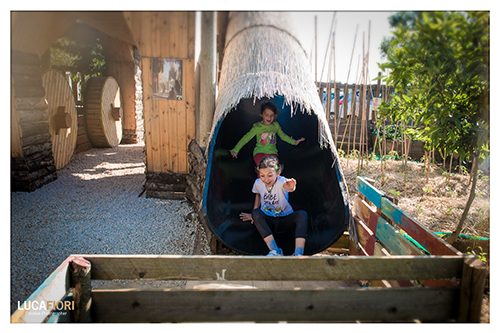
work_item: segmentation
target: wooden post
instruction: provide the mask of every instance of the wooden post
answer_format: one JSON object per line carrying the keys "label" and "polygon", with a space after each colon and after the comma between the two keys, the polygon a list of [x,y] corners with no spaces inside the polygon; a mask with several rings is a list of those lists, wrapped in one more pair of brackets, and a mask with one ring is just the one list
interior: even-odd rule
{"label": "wooden post", "polygon": [[[384,122],[383,137],[379,137],[379,150],[381,166],[381,177],[382,175],[381,181],[383,186],[385,184],[384,169],[384,154],[382,151],[383,148],[385,152],[385,147],[382,143],[383,139],[385,145],[385,139],[384,141],[385,135],[385,120]],[[381,126],[379,124],[378,131],[378,136],[380,133]]]}
{"label": "wooden post", "polygon": [[[317,63],[318,59],[317,54],[317,16],[315,16],[314,26],[315,36],[315,80],[316,84],[318,87],[318,89],[320,89],[320,85],[318,84],[317,71]],[[321,97],[320,95],[320,99],[321,101]]]}
{"label": "wooden post", "polygon": [[[337,114],[337,105],[339,98],[339,94],[337,94],[336,77],[336,71],[335,50],[335,35],[333,35],[332,49],[333,57],[333,71],[334,79],[333,77],[334,85],[334,107],[333,105],[334,111],[334,125],[336,120]],[[335,133],[334,140],[335,145],[337,141],[337,130],[336,126],[334,126],[334,131]]]}
{"label": "wooden post", "polygon": [[229,12],[225,11],[218,11],[217,14],[217,33],[216,44],[217,49],[216,53],[218,54],[217,73],[217,81],[219,81],[222,65],[222,61],[224,56],[225,42],[225,38],[227,29]]}
{"label": "wooden post", "polygon": [[330,58],[328,63],[327,82],[326,86],[325,103],[325,114],[327,121],[329,121],[331,109],[331,68],[332,58],[333,48],[330,54]]}
{"label": "wooden post", "polygon": [[201,12],[201,48],[199,72],[200,90],[199,105],[196,111],[196,139],[199,143],[201,147],[206,147],[212,124],[215,107],[215,90],[217,84],[216,79],[217,78],[216,71],[216,27],[217,23],[215,18],[216,14],[213,12]]}
{"label": "wooden post", "polygon": [[[343,150],[343,145],[345,138],[347,127],[347,126],[349,126],[350,117],[349,119],[347,112],[348,114],[348,83],[346,83],[343,90],[343,97],[344,95],[342,106],[343,114],[343,118],[346,119],[346,125],[342,136],[342,140],[341,144],[339,148]],[[340,106],[339,109],[339,115],[338,119],[336,119],[337,132],[338,132],[340,127],[340,123],[342,118],[340,114]],[[348,154],[348,150],[347,148],[346,154]],[[340,89],[339,91],[339,96],[340,94]]]}
{"label": "wooden post", "polygon": [[378,72],[378,75],[379,79],[377,80],[377,84],[375,96],[376,97],[378,98],[380,94],[381,86],[381,81],[380,77],[382,73],[380,72]]}
{"label": "wooden post", "polygon": [[82,258],[77,257],[71,260],[70,265],[71,285],[73,289],[74,308],[73,313],[73,318],[74,322],[91,322],[91,313],[90,311],[92,302],[91,295],[91,266],[90,262]]}
{"label": "wooden post", "polygon": [[426,170],[426,183],[427,185],[429,181],[430,167],[430,152],[428,152],[424,147],[425,152]]}
{"label": "wooden post", "polygon": [[364,154],[364,120],[365,122],[364,115],[364,97],[365,86],[363,82],[360,87],[359,101],[360,111],[360,131],[359,148],[358,169],[358,176],[360,173],[360,171]]}
{"label": "wooden post", "polygon": [[[353,89],[351,93],[351,115],[353,118],[354,125],[355,127],[354,131],[353,144],[353,149],[356,149],[356,129],[357,125],[356,108],[356,97],[357,91],[359,86],[357,82],[359,82],[359,55],[358,58],[358,63],[356,75],[356,80]],[[349,140],[350,138],[351,132],[351,128],[350,126],[349,133]],[[351,125],[352,127],[352,122]]]}
{"label": "wooden post", "polygon": [[457,321],[460,322],[480,322],[481,309],[486,273],[486,268],[483,262],[476,257],[464,259],[463,272],[461,282],[461,288],[459,310]]}
{"label": "wooden post", "polygon": [[449,170],[449,174],[450,176],[452,171],[453,157],[453,151],[450,155]]}
{"label": "wooden post", "polygon": [[334,127],[335,137],[335,141],[337,141],[338,129],[337,125],[340,117],[339,107],[340,99],[340,87],[336,87],[335,90],[335,94],[334,113],[334,123],[333,121]]}

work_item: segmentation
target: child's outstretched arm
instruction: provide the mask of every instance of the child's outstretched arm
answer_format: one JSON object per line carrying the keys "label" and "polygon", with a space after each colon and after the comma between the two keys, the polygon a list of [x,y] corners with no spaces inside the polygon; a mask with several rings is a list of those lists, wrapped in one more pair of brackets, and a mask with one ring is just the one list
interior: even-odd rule
{"label": "child's outstretched arm", "polygon": [[[251,213],[247,213],[241,212],[239,216],[242,221],[250,221],[253,225],[253,219]],[[254,206],[253,210],[254,209],[256,209],[260,208],[260,203],[261,197],[259,193],[257,193],[255,197]]]}
{"label": "child's outstretched arm", "polygon": [[283,183],[283,188],[289,192],[294,192],[296,188],[296,180],[293,178],[287,178],[284,184]]}
{"label": "child's outstretched arm", "polygon": [[294,145],[297,145],[301,142],[305,140],[305,138],[303,137],[301,138],[297,140],[296,140]]}
{"label": "child's outstretched arm", "polygon": [[250,131],[245,134],[238,142],[234,148],[229,151],[229,152],[233,158],[237,158],[237,155],[242,147],[248,143],[256,134],[256,130],[254,125],[250,130]]}
{"label": "child's outstretched arm", "polygon": [[277,135],[284,141],[292,145],[297,145],[301,142],[305,140],[305,138],[303,137],[297,140],[295,140],[287,135],[288,134],[284,133],[278,123],[278,128]]}

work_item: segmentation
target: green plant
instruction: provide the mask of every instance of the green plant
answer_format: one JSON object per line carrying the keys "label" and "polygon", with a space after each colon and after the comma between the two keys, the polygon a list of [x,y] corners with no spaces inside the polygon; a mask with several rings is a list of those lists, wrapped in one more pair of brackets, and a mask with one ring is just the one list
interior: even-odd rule
{"label": "green plant", "polygon": [[459,168],[459,173],[462,175],[467,176],[469,175],[466,167],[462,165],[460,165]]}
{"label": "green plant", "polygon": [[346,154],[344,150],[340,149],[338,149],[337,152],[340,158],[345,158],[346,156]]}
{"label": "green plant", "polygon": [[359,159],[359,151],[355,149],[354,149],[350,151],[349,158],[351,159]]}
{"label": "green plant", "polygon": [[[84,100],[82,94],[89,79],[95,76],[107,76],[107,66],[102,46],[98,37],[93,34],[79,34],[78,39],[73,39],[69,37],[60,37],[50,48],[51,67],[61,71],[66,74],[71,79],[75,98],[79,100]],[[74,29],[78,29],[82,24],[77,24]]]}
{"label": "green plant", "polygon": [[399,156],[397,151],[390,151],[389,154],[389,158],[392,159],[399,159]]}
{"label": "green plant", "polygon": [[457,196],[457,194],[456,190],[448,186],[445,187],[445,188],[447,192],[447,196],[448,195],[453,198]]}
{"label": "green plant", "polygon": [[397,191],[390,189],[392,190],[389,190],[390,193],[397,197],[400,196],[401,192],[396,190]]}
{"label": "green plant", "polygon": [[447,207],[446,215],[450,215],[452,210],[455,208],[453,207]]}
{"label": "green plant", "polygon": [[422,190],[426,193],[431,193],[432,191],[432,190],[431,186],[427,186],[429,187],[422,187]]}
{"label": "green plant", "polygon": [[487,212],[487,210],[480,208],[476,208],[476,212],[478,215],[479,219],[479,223],[481,223],[483,221],[485,216]]}
{"label": "green plant", "polygon": [[[469,247],[467,249],[466,254],[471,254],[475,255],[483,262],[487,265],[488,265],[488,263],[486,255],[487,253],[484,252],[481,246],[474,247],[475,243],[473,244],[473,248]],[[479,251],[477,254],[475,249],[478,249]]]}
{"label": "green plant", "polygon": [[[402,140],[402,134],[401,127],[396,124],[388,124],[390,125],[386,125],[385,133],[383,129],[383,128],[378,129],[376,127],[372,133],[376,135],[378,134],[380,136],[380,140],[383,140],[384,138],[388,141],[393,141]],[[383,120],[379,120],[380,122]]]}
{"label": "green plant", "polygon": [[377,159],[377,155],[373,152],[369,153],[367,156],[367,160],[370,161],[376,161]]}
{"label": "green plant", "polygon": [[389,102],[382,103],[378,110],[382,117],[406,124],[413,120],[421,126],[420,132],[435,149],[451,152],[457,152],[462,160],[472,160],[472,184],[467,201],[458,225],[447,241],[453,243],[458,237],[475,196],[475,189],[477,182],[477,166],[489,151],[490,109],[490,73],[489,69],[490,55],[490,21],[489,12],[448,12],[423,12],[419,15],[413,16],[414,24],[398,24],[394,36],[386,50],[388,61],[380,66],[383,71],[389,69],[386,83],[395,87],[394,98]]}

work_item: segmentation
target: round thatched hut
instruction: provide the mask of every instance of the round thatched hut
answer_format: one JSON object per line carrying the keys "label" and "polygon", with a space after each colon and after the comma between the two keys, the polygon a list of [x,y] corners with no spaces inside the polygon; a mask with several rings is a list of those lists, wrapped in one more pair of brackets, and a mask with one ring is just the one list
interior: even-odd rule
{"label": "round thatched hut", "polygon": [[[283,12],[232,12],[229,18],[216,107],[208,150],[207,174],[203,202],[203,210],[209,226],[218,239],[233,250],[245,254],[267,254],[268,250],[253,224],[240,221],[239,212],[251,212],[255,196],[251,191],[256,175],[252,158],[253,145],[249,143],[240,150],[237,160],[231,157],[229,151],[260,117],[260,104],[267,101],[273,101],[281,112],[277,120],[284,132],[295,139],[304,137],[305,141],[296,147],[278,140],[279,161],[284,165],[283,175],[297,179],[297,190],[290,194],[290,203],[295,210],[305,209],[309,216],[305,254],[309,255],[322,251],[338,240],[346,229],[350,216],[348,193],[326,117],[308,66],[307,55],[299,42],[294,36],[288,14]],[[276,241],[286,255],[294,252],[294,233],[286,234],[275,234]]]}

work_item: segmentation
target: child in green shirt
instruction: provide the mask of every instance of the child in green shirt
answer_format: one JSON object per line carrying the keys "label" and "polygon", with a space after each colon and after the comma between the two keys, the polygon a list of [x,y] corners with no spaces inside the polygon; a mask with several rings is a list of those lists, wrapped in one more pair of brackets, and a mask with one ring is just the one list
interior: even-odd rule
{"label": "child in green shirt", "polygon": [[262,121],[255,123],[249,132],[242,137],[233,149],[229,151],[232,157],[236,158],[241,148],[255,136],[256,138],[256,145],[253,154],[254,161],[257,166],[259,165],[261,159],[265,156],[272,156],[277,157],[276,136],[277,135],[284,141],[292,145],[296,145],[305,140],[303,137],[297,140],[291,138],[283,132],[279,124],[275,120],[279,112],[274,103],[270,102],[266,102],[261,105],[261,113]]}

